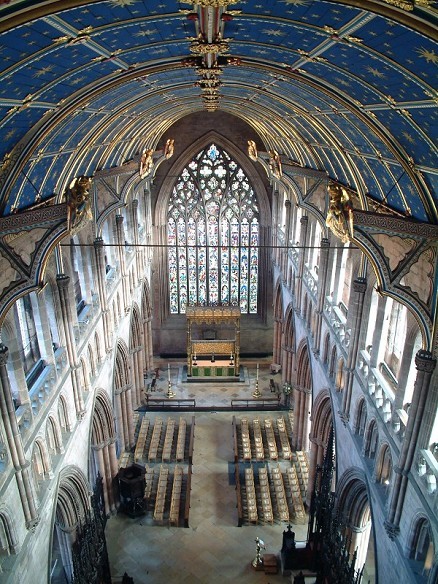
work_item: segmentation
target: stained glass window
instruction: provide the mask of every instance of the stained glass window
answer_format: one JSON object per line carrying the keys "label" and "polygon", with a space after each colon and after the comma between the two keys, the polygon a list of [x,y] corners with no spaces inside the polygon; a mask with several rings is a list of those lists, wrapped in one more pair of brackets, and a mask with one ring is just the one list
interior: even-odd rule
{"label": "stained glass window", "polygon": [[256,197],[248,177],[226,151],[213,143],[193,157],[176,180],[169,202],[168,213],[168,253],[170,308],[172,314],[185,313],[187,305],[224,305],[239,306],[242,313],[255,314],[257,310],[259,255],[259,212]]}

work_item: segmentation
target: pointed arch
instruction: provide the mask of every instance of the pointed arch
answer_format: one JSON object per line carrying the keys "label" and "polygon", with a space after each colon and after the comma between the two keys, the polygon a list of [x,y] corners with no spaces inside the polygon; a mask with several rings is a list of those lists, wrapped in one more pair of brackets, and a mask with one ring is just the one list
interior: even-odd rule
{"label": "pointed arch", "polygon": [[[368,564],[370,573],[375,573],[377,567],[375,564],[375,536],[372,518],[372,512],[369,491],[365,476],[362,470],[354,467],[346,471],[340,478],[337,487],[338,510],[346,527],[344,535],[350,542],[350,555],[356,554],[356,559],[355,566],[356,570],[361,570],[363,566],[365,571]],[[372,553],[368,553],[372,548]]]}
{"label": "pointed arch", "polygon": [[297,351],[297,372],[296,383],[294,386],[294,411],[295,449],[307,451],[309,448],[309,435],[310,417],[312,406],[312,373],[307,341],[303,339]]}
{"label": "pointed arch", "polygon": [[321,389],[315,399],[312,410],[312,423],[310,437],[309,475],[309,485],[306,502],[309,507],[315,479],[317,466],[322,466],[327,446],[333,425],[333,411],[329,389]]}
{"label": "pointed arch", "polygon": [[131,365],[131,358],[126,343],[119,339],[116,344],[116,348],[114,366],[113,389],[114,408],[116,417],[116,425],[118,440],[117,444],[119,451],[128,450],[134,445],[133,404],[132,406],[132,386],[130,373]]}
{"label": "pointed arch", "polygon": [[143,328],[144,363],[143,364],[143,375],[144,375],[153,368],[153,352],[152,329],[152,314],[151,295],[150,286],[147,278],[145,278],[142,286],[141,305],[141,312]]}
{"label": "pointed arch", "polygon": [[370,458],[374,458],[376,454],[377,450],[377,446],[379,441],[379,437],[378,426],[376,421],[374,418],[370,420],[365,432],[364,449],[364,455]]}
{"label": "pointed arch", "polygon": [[49,565],[53,565],[59,559],[64,569],[67,580],[71,582],[73,575],[72,546],[77,536],[77,531],[81,523],[83,522],[87,512],[90,508],[90,492],[86,478],[80,469],[74,466],[67,466],[59,473],[57,490],[56,495],[56,504],[54,508],[53,527],[51,545],[50,544],[51,556]]}
{"label": "pointed arch", "polygon": [[367,421],[367,406],[366,401],[363,396],[359,401],[356,407],[356,411],[354,421],[354,432],[360,436],[364,436],[365,429]]}
{"label": "pointed arch", "polygon": [[274,328],[273,351],[273,363],[281,364],[282,355],[281,351],[283,328],[283,305],[282,290],[280,282],[277,282],[277,286],[275,287],[274,298]]}
{"label": "pointed arch", "polygon": [[188,305],[228,305],[239,306],[243,314],[258,314],[258,309],[260,256],[259,251],[261,240],[260,214],[257,196],[249,176],[222,145],[211,140],[187,161],[175,181],[169,199],[166,221],[167,227],[167,255],[170,314],[184,314]]}
{"label": "pointed arch", "polygon": [[1,571],[1,565],[7,556],[18,554],[20,546],[18,540],[13,518],[13,515],[8,508],[2,505],[0,508],[0,573]]}
{"label": "pointed arch", "polygon": [[106,514],[116,511],[118,500],[117,492],[113,489],[118,471],[117,457],[115,448],[116,438],[116,431],[114,421],[114,412],[107,392],[100,388],[96,393],[94,403],[92,416],[90,446],[90,455],[89,459],[90,465],[90,481],[95,484],[99,473],[102,478],[102,482],[105,510]]}
{"label": "pointed arch", "polygon": [[428,581],[432,582],[437,579],[430,578],[434,570],[438,574],[437,560],[437,553],[436,546],[434,542],[433,533],[429,518],[422,513],[417,513],[412,520],[407,542],[407,554],[411,561],[415,562],[417,567],[416,572],[424,577],[424,581],[429,577]]}
{"label": "pointed arch", "polygon": [[132,391],[133,397],[133,404],[136,409],[142,402],[144,387],[144,372],[145,368],[144,363],[143,338],[143,334],[140,315],[140,311],[137,304],[134,303],[131,311],[129,340],[129,349],[132,356],[132,378],[134,386]]}

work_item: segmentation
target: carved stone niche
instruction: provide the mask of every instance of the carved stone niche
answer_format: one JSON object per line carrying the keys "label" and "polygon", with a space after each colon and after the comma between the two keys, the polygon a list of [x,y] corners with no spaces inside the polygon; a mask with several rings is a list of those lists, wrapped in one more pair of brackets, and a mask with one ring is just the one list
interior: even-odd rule
{"label": "carved stone niche", "polygon": [[121,510],[130,516],[133,517],[144,515],[145,511],[144,502],[144,494],[146,482],[145,479],[145,468],[136,464],[130,466],[119,470],[118,477],[121,506]]}

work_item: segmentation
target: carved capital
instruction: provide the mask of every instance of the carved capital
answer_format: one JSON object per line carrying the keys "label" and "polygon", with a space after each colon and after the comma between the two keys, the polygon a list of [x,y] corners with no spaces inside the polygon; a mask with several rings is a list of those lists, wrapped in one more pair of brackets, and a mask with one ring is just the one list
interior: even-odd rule
{"label": "carved capital", "polygon": [[386,520],[385,519],[384,526],[389,538],[393,540],[398,536],[400,532],[400,528],[392,523]]}
{"label": "carved capital", "polygon": [[358,293],[365,293],[367,286],[367,282],[365,278],[358,278],[353,281],[353,290]]}
{"label": "carved capital", "polygon": [[63,289],[67,288],[70,280],[70,278],[68,275],[64,274],[57,274],[56,279],[58,287]]}
{"label": "carved capital", "polygon": [[6,365],[8,358],[8,347],[2,343],[0,345],[0,365]]}
{"label": "carved capital", "polygon": [[422,371],[426,373],[432,373],[435,368],[436,364],[436,360],[429,351],[425,350],[419,350],[415,356],[415,360],[416,366],[418,371]]}

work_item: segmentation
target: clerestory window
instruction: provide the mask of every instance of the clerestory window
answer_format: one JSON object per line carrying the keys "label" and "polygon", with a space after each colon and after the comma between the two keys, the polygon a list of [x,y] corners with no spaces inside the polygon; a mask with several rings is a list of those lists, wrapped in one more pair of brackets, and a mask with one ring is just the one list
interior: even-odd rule
{"label": "clerestory window", "polygon": [[257,314],[260,228],[259,223],[259,210],[255,194],[249,179],[243,170],[226,151],[212,143],[191,159],[175,182],[169,202],[167,224],[170,312],[174,314],[185,313],[187,305],[222,305],[239,306],[242,313]]}

